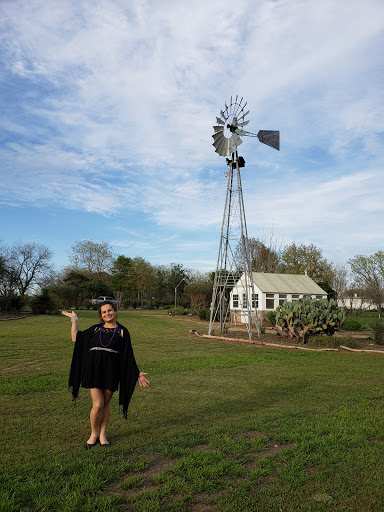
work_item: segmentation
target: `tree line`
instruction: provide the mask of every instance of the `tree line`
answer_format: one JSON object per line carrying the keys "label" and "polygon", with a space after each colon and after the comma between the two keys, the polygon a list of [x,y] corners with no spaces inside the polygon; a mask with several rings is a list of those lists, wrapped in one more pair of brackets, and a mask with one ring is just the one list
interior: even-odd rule
{"label": "tree line", "polygon": [[[44,312],[47,308],[88,307],[91,299],[101,295],[114,296],[123,307],[153,308],[174,305],[203,313],[209,307],[212,291],[214,271],[207,273],[194,269],[185,269],[182,264],[153,265],[142,257],[116,256],[108,243],[89,240],[76,241],[71,248],[68,265],[59,272],[52,264],[53,252],[43,244],[19,241],[10,246],[0,244],[0,309],[4,311],[19,310],[28,303],[37,312]],[[348,261],[348,266],[327,261],[322,252],[315,244],[300,244],[292,243],[280,248],[270,241],[251,238],[245,241],[249,253],[253,271],[270,273],[307,274],[328,293],[329,298],[353,297],[358,296],[367,303],[374,305],[380,313],[384,298],[384,251],[379,251],[372,255],[356,255]]]}

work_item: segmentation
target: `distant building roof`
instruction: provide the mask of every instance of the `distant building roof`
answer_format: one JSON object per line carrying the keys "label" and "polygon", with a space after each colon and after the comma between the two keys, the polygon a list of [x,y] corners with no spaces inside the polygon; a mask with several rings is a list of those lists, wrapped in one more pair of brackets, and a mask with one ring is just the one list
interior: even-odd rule
{"label": "distant building roof", "polygon": [[286,274],[263,273],[253,272],[253,283],[264,293],[285,293],[319,295],[326,295],[326,292],[311,279],[308,275]]}

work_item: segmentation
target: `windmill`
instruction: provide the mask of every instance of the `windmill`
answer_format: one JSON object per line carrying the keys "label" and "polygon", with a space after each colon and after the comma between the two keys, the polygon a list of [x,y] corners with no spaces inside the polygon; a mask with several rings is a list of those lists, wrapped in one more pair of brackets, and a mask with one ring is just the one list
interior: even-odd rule
{"label": "windmill", "polygon": [[260,334],[257,312],[257,302],[254,292],[252,272],[241,181],[240,168],[245,166],[244,158],[238,155],[238,147],[242,142],[241,137],[257,137],[259,141],[275,149],[280,150],[279,131],[261,130],[256,134],[243,130],[250,121],[245,119],[249,112],[246,108],[247,102],[243,103],[243,97],[238,102],[238,97],[230,99],[229,105],[225,104],[224,110],[220,111],[220,117],[216,118],[217,124],[213,127],[215,132],[213,136],[215,151],[221,156],[226,157],[227,171],[227,187],[216,270],[215,275],[210,314],[209,334],[212,333],[214,322],[219,322],[221,335],[225,332],[226,324],[230,319],[230,306],[229,295],[241,278],[243,294],[238,300],[243,312],[243,316],[248,328],[249,340],[252,335],[252,323]]}

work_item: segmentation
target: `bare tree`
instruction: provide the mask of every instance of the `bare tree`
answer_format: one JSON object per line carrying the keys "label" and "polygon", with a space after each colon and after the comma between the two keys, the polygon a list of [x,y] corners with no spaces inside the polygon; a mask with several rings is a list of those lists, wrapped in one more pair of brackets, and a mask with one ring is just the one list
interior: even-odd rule
{"label": "bare tree", "polygon": [[16,287],[20,295],[25,295],[28,289],[32,286],[36,284],[48,274],[52,272],[52,266],[50,262],[53,256],[52,251],[44,245],[33,242],[24,242],[18,241],[7,251],[7,265],[11,273],[16,284]]}
{"label": "bare tree", "polygon": [[353,288],[353,287],[344,291],[342,301],[342,305],[344,308],[349,310],[350,314],[355,314],[353,315],[358,316],[363,313],[363,311],[370,308],[373,304],[368,292],[368,290],[360,288]]}
{"label": "bare tree", "polygon": [[275,273],[279,272],[280,264],[280,256],[278,252],[272,248],[267,246],[265,243],[258,239],[252,238],[248,240],[248,247],[250,254],[251,263],[252,271],[256,272]]}
{"label": "bare tree", "polygon": [[113,252],[110,246],[107,242],[95,242],[91,240],[84,240],[78,241],[71,248],[72,252],[69,257],[75,271],[85,270],[92,274],[100,274],[104,272],[109,272],[113,264]]}
{"label": "bare tree", "polygon": [[358,255],[348,261],[355,279],[357,286],[364,289],[368,297],[377,308],[380,318],[381,316],[382,305],[384,302],[384,251],[379,251],[372,256]]}
{"label": "bare tree", "polygon": [[[282,236],[279,232],[276,227],[272,225],[268,228],[264,228],[261,236],[257,238],[248,238],[247,245],[251,262],[252,271],[256,272],[275,273],[280,272],[281,267]],[[240,256],[242,248],[240,245],[236,249],[237,256]]]}
{"label": "bare tree", "polygon": [[12,270],[9,266],[7,262],[7,258],[5,257],[6,249],[4,246],[1,247],[0,264],[0,309],[7,311],[11,302],[12,297],[17,289],[17,284]]}
{"label": "bare tree", "polygon": [[332,277],[331,284],[332,288],[336,293],[337,298],[341,300],[345,295],[349,285],[349,275],[348,268],[344,265],[340,263],[336,264],[331,264],[332,270]]}

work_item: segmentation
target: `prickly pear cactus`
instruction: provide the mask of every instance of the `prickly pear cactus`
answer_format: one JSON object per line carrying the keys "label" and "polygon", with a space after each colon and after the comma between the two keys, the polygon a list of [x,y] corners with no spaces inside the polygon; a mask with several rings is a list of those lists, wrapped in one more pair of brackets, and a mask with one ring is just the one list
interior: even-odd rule
{"label": "prickly pear cactus", "polygon": [[324,299],[319,300],[307,298],[296,301],[289,302],[285,301],[281,306],[276,307],[276,329],[284,336],[299,342],[306,342],[309,336],[315,334],[322,334],[333,335],[334,333],[344,320],[345,316],[344,311],[338,307],[337,302],[333,299],[328,300]]}

